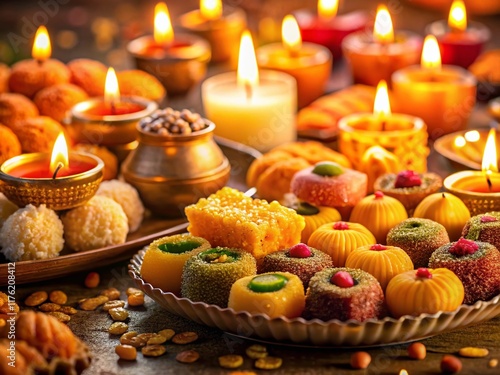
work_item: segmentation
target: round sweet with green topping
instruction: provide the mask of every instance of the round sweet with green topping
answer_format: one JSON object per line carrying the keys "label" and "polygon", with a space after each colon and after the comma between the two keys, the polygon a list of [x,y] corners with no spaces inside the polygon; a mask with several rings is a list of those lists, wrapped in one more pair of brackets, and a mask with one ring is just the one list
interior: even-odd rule
{"label": "round sweet with green topping", "polygon": [[490,212],[483,214],[471,217],[464,227],[462,232],[462,236],[467,239],[489,243],[500,249],[500,212]]}
{"label": "round sweet with green topping", "polygon": [[265,314],[272,318],[283,316],[289,318],[299,317],[303,311],[305,303],[304,289],[301,281],[296,275],[286,272],[271,272],[257,275],[258,276],[249,276],[238,280],[232,285],[229,297],[228,306],[236,311],[246,311],[252,314]]}
{"label": "round sweet with green topping", "polygon": [[180,234],[161,238],[151,243],[147,248],[141,268],[141,275],[145,281],[158,288],[166,292],[171,292],[176,294],[180,294],[182,272],[185,262],[192,256],[211,248],[210,243],[205,239],[187,234]]}
{"label": "round sweet with green topping", "polygon": [[217,247],[203,251],[192,257],[185,264],[182,275],[181,292],[182,297],[197,301],[213,304],[223,307],[227,307],[228,298],[232,284],[237,280],[246,276],[255,275],[257,270],[255,258],[249,253],[239,249]]}

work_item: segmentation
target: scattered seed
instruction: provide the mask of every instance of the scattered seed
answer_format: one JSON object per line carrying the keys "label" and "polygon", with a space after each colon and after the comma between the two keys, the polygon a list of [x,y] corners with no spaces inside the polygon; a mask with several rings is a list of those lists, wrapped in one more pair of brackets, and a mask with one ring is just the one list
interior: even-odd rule
{"label": "scattered seed", "polygon": [[413,359],[420,360],[421,360],[425,359],[426,355],[426,348],[424,344],[420,343],[412,343],[408,348],[408,356]]}
{"label": "scattered seed", "polygon": [[356,352],[351,355],[350,363],[352,368],[355,369],[366,369],[369,365],[371,361],[371,357],[369,353],[360,351]]}
{"label": "scattered seed", "polygon": [[86,299],[80,302],[79,305],[80,309],[84,310],[85,311],[92,311],[94,310],[101,305],[107,302],[108,302],[108,297],[104,296],[97,296],[97,297]]}
{"label": "scattered seed", "polygon": [[197,340],[198,339],[198,335],[194,332],[185,332],[177,334],[176,335],[172,337],[172,342],[176,344],[186,344],[191,343]]}
{"label": "scattered seed", "polygon": [[124,334],[128,329],[128,325],[126,323],[120,322],[114,322],[108,329],[109,334],[118,335]]}
{"label": "scattered seed", "polygon": [[157,334],[151,333],[144,333],[137,335],[137,339],[144,343],[144,345],[146,345],[148,341],[156,335]]}
{"label": "scattered seed", "polygon": [[160,331],[159,330],[158,334],[166,338],[166,341],[170,340],[175,334],[175,331],[171,329],[165,329]]}
{"label": "scattered seed", "polygon": [[485,357],[489,354],[488,350],[484,348],[474,347],[464,347],[459,350],[459,355],[463,357],[476,358],[480,358]]}
{"label": "scattered seed", "polygon": [[67,302],[67,298],[68,299],[66,294],[60,290],[54,290],[56,291],[52,291],[49,296],[50,301],[56,304],[63,305]]}
{"label": "scattered seed", "polygon": [[31,307],[37,306],[42,304],[43,303],[48,299],[48,295],[47,292],[43,291],[38,291],[33,293],[29,296],[27,298],[25,301],[25,305]]}
{"label": "scattered seed", "polygon": [[120,338],[120,343],[124,345],[130,345],[135,346],[137,345],[132,345],[133,342],[137,342],[137,340],[134,340],[138,334],[136,331],[131,331],[124,333]]}
{"label": "scattered seed", "polygon": [[77,313],[77,310],[74,308],[70,306],[61,306],[61,309],[59,311],[68,315],[73,315]]}
{"label": "scattered seed", "polygon": [[43,303],[43,304],[39,306],[39,309],[44,312],[52,312],[59,311],[61,310],[61,306],[57,304],[53,303]]}
{"label": "scattered seed", "polygon": [[56,312],[48,312],[47,314],[52,316],[56,318],[58,320],[63,323],[66,323],[70,321],[71,319],[72,318],[68,315],[60,312],[58,311],[54,311]]}
{"label": "scattered seed", "polygon": [[162,355],[166,352],[166,348],[164,346],[160,345],[148,345],[144,347],[143,347],[141,351],[144,356],[151,357],[158,357]]}
{"label": "scattered seed", "polygon": [[252,345],[246,349],[246,353],[249,358],[253,359],[257,359],[266,357],[268,355],[266,347],[261,345]]}
{"label": "scattered seed", "polygon": [[99,285],[100,281],[100,275],[96,272],[90,272],[86,277],[84,283],[85,287],[90,288],[95,288]]}
{"label": "scattered seed", "polygon": [[280,368],[282,364],[282,359],[278,357],[272,357],[268,356],[264,358],[257,359],[255,363],[255,367],[259,369],[267,370],[271,370]]}
{"label": "scattered seed", "polygon": [[494,358],[495,359],[490,359],[490,361],[488,363],[488,367],[493,368],[497,367],[498,365],[498,359]]}
{"label": "scattered seed", "polygon": [[103,310],[105,311],[108,311],[113,308],[121,308],[125,306],[125,301],[119,300],[114,300],[106,302],[103,306]]}
{"label": "scattered seed", "polygon": [[104,290],[99,294],[108,297],[109,301],[111,301],[116,300],[120,298],[120,292],[118,289],[114,288],[109,288]]}
{"label": "scattered seed", "polygon": [[178,362],[183,363],[192,363],[198,360],[200,356],[198,352],[194,350],[186,350],[188,351],[183,351],[177,354],[176,359]]}
{"label": "scattered seed", "polygon": [[164,336],[159,334],[154,334],[148,339],[147,344],[148,345],[155,345],[164,344],[167,340],[168,339]]}
{"label": "scattered seed", "polygon": [[461,371],[462,367],[462,364],[459,358],[456,357],[451,355],[444,355],[442,358],[440,365],[441,371],[446,374],[453,374]]}
{"label": "scattered seed", "polygon": [[4,327],[6,324],[6,320],[2,318],[0,318],[0,328]]}
{"label": "scattered seed", "polygon": [[219,365],[224,368],[232,369],[240,367],[243,363],[243,357],[239,355],[223,355],[225,356],[220,356],[218,359]]}
{"label": "scattered seed", "polygon": [[126,295],[129,296],[133,294],[139,293],[143,294],[143,293],[140,289],[129,287],[126,291]]}
{"label": "scattered seed", "polygon": [[128,298],[128,305],[131,306],[140,306],[144,305],[144,295],[141,291],[141,293],[134,293],[129,295]]}
{"label": "scattered seed", "polygon": [[136,360],[137,352],[136,348],[132,346],[128,345],[117,345],[115,348],[115,352],[119,357],[120,359],[127,360],[131,361]]}
{"label": "scattered seed", "polygon": [[115,307],[117,308],[112,308],[108,310],[108,312],[113,320],[116,321],[125,321],[129,316],[129,314],[127,310],[126,310],[122,307]]}

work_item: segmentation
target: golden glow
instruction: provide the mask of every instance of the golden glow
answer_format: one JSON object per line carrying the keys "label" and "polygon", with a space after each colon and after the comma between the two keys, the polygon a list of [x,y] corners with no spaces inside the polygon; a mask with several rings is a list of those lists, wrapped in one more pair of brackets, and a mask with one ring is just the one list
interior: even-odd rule
{"label": "golden glow", "polygon": [[459,148],[461,148],[465,146],[467,142],[465,138],[462,136],[457,136],[454,140],[454,145]]}
{"label": "golden glow", "polygon": [[258,85],[259,81],[259,75],[256,57],[252,37],[249,31],[245,30],[242,35],[240,44],[238,65],[237,74],[237,81],[239,85],[245,88],[248,92]]}
{"label": "golden glow", "polygon": [[285,49],[291,52],[297,52],[301,49],[302,41],[299,27],[295,17],[291,15],[287,15],[283,20],[282,27],[282,39]]}
{"label": "golden glow", "polygon": [[464,136],[466,141],[471,142],[476,142],[480,140],[480,134],[477,130],[474,130],[466,132]]}
{"label": "golden glow", "polygon": [[393,25],[390,13],[385,5],[379,5],[377,9],[373,33],[373,37],[376,42],[383,44],[394,43],[394,34]]}
{"label": "golden glow", "polygon": [[467,17],[465,5],[462,0],[454,0],[450,9],[448,20],[448,24],[451,30],[458,31],[465,31],[467,28]]}
{"label": "golden glow", "polygon": [[51,156],[50,171],[53,174],[61,163],[61,167],[66,167],[69,165],[68,158],[68,149],[66,141],[63,132],[60,132],[54,144]]}
{"label": "golden glow", "polygon": [[167,6],[165,3],[161,2],[155,6],[154,29],[154,39],[157,44],[167,46],[171,45],[174,39],[174,34]]}
{"label": "golden glow", "polygon": [[200,0],[200,11],[203,17],[208,20],[215,20],[221,18],[222,14],[222,4],[221,0]]}
{"label": "golden glow", "polygon": [[486,173],[498,172],[497,158],[496,141],[496,131],[492,128],[489,132],[488,136],[483,155],[482,164],[482,171]]}
{"label": "golden glow", "polygon": [[438,43],[436,38],[432,35],[427,35],[424,41],[421,59],[421,64],[422,68],[431,71],[437,71],[441,69],[441,55]]}
{"label": "golden glow", "polygon": [[32,51],[32,57],[39,61],[44,61],[50,58],[51,54],[51,44],[48,32],[45,26],[41,25],[37,30],[35,37],[33,46]]}
{"label": "golden glow", "polygon": [[318,0],[318,14],[321,19],[327,20],[332,18],[336,16],[338,11],[339,0]]}
{"label": "golden glow", "polygon": [[400,370],[399,375],[408,375],[408,373],[405,369],[401,369],[403,370]]}
{"label": "golden glow", "polygon": [[120,94],[119,87],[116,74],[113,68],[110,67],[107,73],[105,82],[104,99],[106,106],[113,106],[115,103],[120,101]]}
{"label": "golden glow", "polygon": [[374,114],[380,117],[385,117],[390,115],[391,111],[389,98],[387,84],[385,80],[381,80],[378,84],[374,103]]}

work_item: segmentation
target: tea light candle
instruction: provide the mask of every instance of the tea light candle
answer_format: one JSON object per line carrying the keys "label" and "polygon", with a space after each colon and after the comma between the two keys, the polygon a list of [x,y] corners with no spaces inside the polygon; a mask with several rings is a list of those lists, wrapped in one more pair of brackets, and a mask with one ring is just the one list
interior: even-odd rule
{"label": "tea light candle", "polygon": [[351,68],[354,82],[375,86],[380,80],[384,80],[390,83],[392,73],[401,68],[418,63],[419,58],[422,46],[422,41],[419,35],[404,31],[400,31],[394,33],[391,16],[388,10],[383,4],[378,7],[372,36],[363,31],[357,32],[347,36],[342,43],[342,47],[346,58]]}
{"label": "tea light candle", "polygon": [[202,99],[206,117],[216,124],[215,134],[235,141],[249,145],[261,151],[267,151],[283,143],[290,142],[296,140],[295,117],[297,104],[296,93],[296,82],[294,78],[285,73],[273,71],[259,71],[253,46],[252,36],[246,30],[241,37],[238,67],[238,73],[225,73],[207,79],[202,85]]}
{"label": "tea light candle", "polygon": [[303,41],[322,45],[329,49],[335,59],[342,57],[342,50],[341,45],[344,38],[348,35],[355,32],[364,30],[368,21],[368,17],[365,12],[359,11],[349,13],[341,15],[337,14],[339,6],[339,0],[318,0],[316,14],[307,10],[300,10],[294,13],[300,28]]}
{"label": "tea light candle", "polygon": [[204,39],[210,43],[211,51],[211,61],[216,63],[231,60],[237,61],[237,47],[242,33],[246,27],[246,15],[241,9],[225,7],[223,8],[221,0],[200,0],[200,9],[189,12],[180,17],[180,24],[183,29]]}
{"label": "tea light candle", "polygon": [[476,101],[476,80],[474,76],[463,68],[447,65],[441,66],[440,52],[436,38],[430,34],[425,41],[422,56],[421,65],[404,68],[394,73],[393,78],[393,87],[395,95],[398,100],[398,105],[401,112],[420,117],[424,120],[428,127],[429,136],[433,139],[452,132],[465,129],[470,115]]}
{"label": "tea light candle", "polygon": [[67,145],[63,133],[60,133],[54,145],[52,154],[42,153],[23,154],[10,159],[3,163],[0,169],[0,191],[6,195],[8,199],[20,206],[30,204],[37,205],[44,204],[55,210],[63,210],[72,208],[84,203],[94,195],[102,178],[102,171],[104,164],[98,157],[84,153],[68,153]]}
{"label": "tea light candle", "polygon": [[386,82],[382,81],[378,86],[374,106],[374,113],[363,113],[350,115],[343,118],[338,122],[339,132],[339,147],[341,152],[349,158],[355,169],[363,171],[372,165],[364,166],[363,161],[365,155],[374,146],[382,147],[395,156],[399,161],[400,170],[406,169],[424,173],[427,169],[427,158],[429,151],[427,144],[428,137],[425,123],[419,118],[403,114],[395,114],[391,113]]}
{"label": "tea light candle", "polygon": [[256,52],[259,66],[266,69],[278,70],[291,75],[297,80],[298,100],[298,107],[304,107],[322,95],[331,72],[332,58],[328,49],[317,44],[307,43],[302,43],[300,32],[297,22],[291,14],[284,18],[282,28],[282,35],[283,43],[274,43],[258,48]]}
{"label": "tea light candle", "polygon": [[449,64],[456,65],[467,68],[473,63],[480,54],[484,45],[490,39],[490,31],[486,26],[477,22],[468,22],[466,10],[463,0],[454,0],[452,4],[447,23],[445,20],[437,21],[429,25],[426,29],[427,33],[435,35],[439,42],[443,64]]}
{"label": "tea light candle", "polygon": [[91,143],[109,147],[116,153],[120,154],[123,148],[128,149],[128,145],[135,142],[137,135],[136,126],[140,119],[150,114],[158,108],[156,102],[137,97],[121,97],[115,71],[110,67],[106,77],[104,97],[91,98],[74,106],[70,111],[70,116],[66,121],[68,133],[76,143]]}
{"label": "tea light candle", "polygon": [[185,34],[175,35],[171,23],[168,9],[165,3],[158,3],[155,8],[154,35],[141,37],[130,42],[127,47],[128,52],[133,56],[137,67],[155,76],[165,87],[169,95],[185,94],[206,75],[207,64],[211,56],[209,43],[194,35]]}

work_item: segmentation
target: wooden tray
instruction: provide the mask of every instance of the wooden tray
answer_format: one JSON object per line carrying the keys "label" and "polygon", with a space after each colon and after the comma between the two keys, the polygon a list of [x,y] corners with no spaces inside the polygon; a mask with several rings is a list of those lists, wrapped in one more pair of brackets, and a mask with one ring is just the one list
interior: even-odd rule
{"label": "wooden tray", "polygon": [[[0,264],[0,285],[8,285],[8,275],[15,275],[15,284],[25,284],[63,276],[93,268],[97,265],[103,266],[127,259],[139,249],[156,239],[165,236],[185,232],[188,225],[183,218],[174,220],[155,217],[149,217],[144,221],[139,229],[128,236],[124,244],[106,247],[78,253],[65,250],[57,257],[49,259]],[[247,189],[245,181],[247,169],[253,160],[260,156],[259,152],[251,148],[238,143],[217,137],[214,137],[231,164],[231,173],[228,185],[232,187],[243,191]]]}

